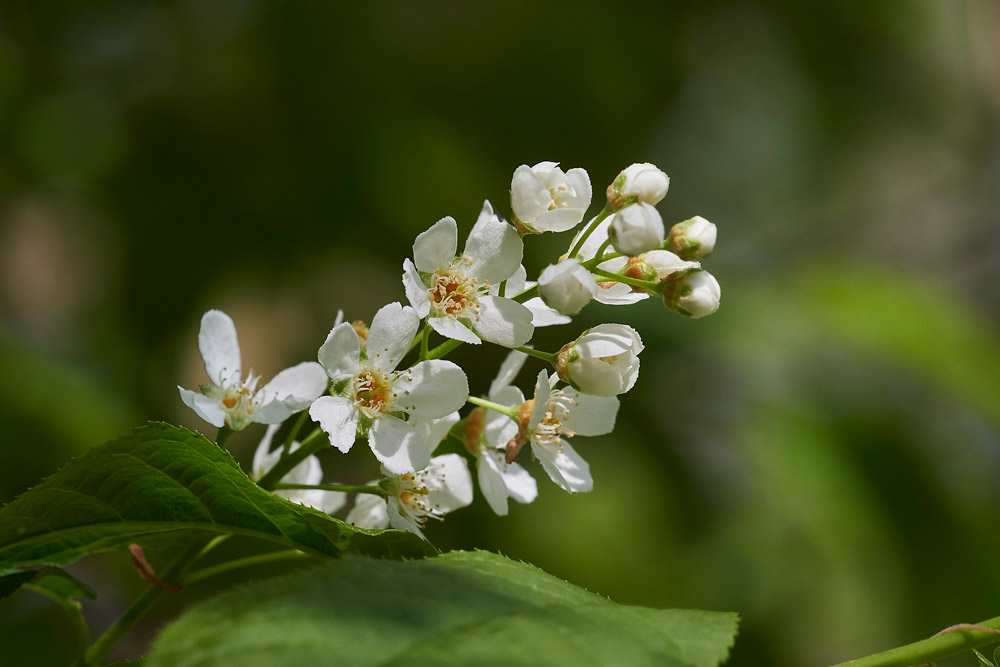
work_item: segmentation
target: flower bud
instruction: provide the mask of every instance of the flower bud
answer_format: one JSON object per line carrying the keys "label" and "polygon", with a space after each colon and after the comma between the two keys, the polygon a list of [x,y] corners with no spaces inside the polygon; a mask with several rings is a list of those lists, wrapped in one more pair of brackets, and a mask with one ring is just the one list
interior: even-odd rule
{"label": "flower bud", "polygon": [[684,260],[698,260],[708,255],[714,250],[717,234],[717,226],[700,216],[696,216],[672,226],[669,235],[668,248]]}
{"label": "flower bud", "polygon": [[634,163],[621,172],[607,190],[607,197],[613,208],[617,210],[636,202],[641,202],[654,205],[663,199],[669,188],[669,177],[660,169],[649,163]]}
{"label": "flower bud", "polygon": [[545,304],[564,315],[575,315],[596,295],[598,288],[596,283],[588,270],[583,267],[578,259],[574,258],[547,267],[539,276],[538,285],[540,295]]}
{"label": "flower bud", "polygon": [[633,257],[661,247],[664,240],[664,227],[661,216],[652,205],[641,202],[621,209],[615,214],[609,228],[609,236],[616,251],[628,256]]}
{"label": "flower bud", "polygon": [[697,319],[712,314],[718,309],[721,296],[721,288],[717,280],[707,271],[695,268],[669,274],[660,284],[664,303],[669,308],[680,314],[693,319]]}
{"label": "flower bud", "polygon": [[618,324],[601,324],[589,330],[576,340],[564,346],[557,356],[557,373],[561,379],[582,393],[600,396],[614,396],[629,391],[635,383],[639,368],[638,354],[642,351],[643,345],[637,332],[629,326]]}

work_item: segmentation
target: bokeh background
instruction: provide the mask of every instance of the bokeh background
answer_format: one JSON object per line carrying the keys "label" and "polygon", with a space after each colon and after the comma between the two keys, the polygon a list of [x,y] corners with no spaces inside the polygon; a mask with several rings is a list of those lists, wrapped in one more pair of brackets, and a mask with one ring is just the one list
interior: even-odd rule
{"label": "bokeh background", "polygon": [[[482,501],[428,530],[438,547],[495,549],[624,603],[739,611],[744,622],[730,665],[807,665],[846,660],[1000,613],[1000,335],[1000,4],[992,0],[884,0],[878,3],[721,0],[646,3],[357,3],[220,1],[38,4],[11,0],[0,12],[0,501],[9,500],[78,454],[150,418],[215,432],[181,404],[175,385],[196,386],[205,379],[195,340],[200,314],[216,306],[235,318],[245,362],[266,376],[314,355],[341,308],[349,319],[368,319],[385,302],[405,299],[398,275],[415,235],[446,214],[469,229],[485,197],[509,216],[508,186],[515,167],[548,159],[588,169],[597,194],[631,161],[653,161],[671,175],[671,191],[659,207],[668,224],[700,213],[719,225],[719,249],[704,264],[723,284],[722,309],[708,320],[686,321],[651,300],[626,310],[591,304],[571,326],[539,331],[537,347],[553,350],[587,326],[607,320],[632,323],[646,342],[639,383],[624,399],[615,434],[578,442],[597,482],[593,493],[570,497],[539,474],[539,500],[497,519]],[[72,636],[58,609],[28,591],[0,604],[0,645],[27,664],[67,664]],[[105,554],[74,566],[101,594],[83,607],[100,632],[141,587],[124,554]],[[328,479],[363,482],[376,472],[369,456],[325,455]],[[457,351],[476,392],[484,392],[504,351]],[[525,261],[533,275],[567,248],[567,236],[528,238]],[[136,657],[180,603],[160,608],[115,654]],[[264,429],[254,426],[229,441],[245,465]]]}

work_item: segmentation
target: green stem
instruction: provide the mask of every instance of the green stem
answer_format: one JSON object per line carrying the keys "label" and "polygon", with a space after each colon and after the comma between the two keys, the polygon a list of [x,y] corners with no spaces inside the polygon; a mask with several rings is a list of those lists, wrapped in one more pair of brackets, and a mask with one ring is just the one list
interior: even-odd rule
{"label": "green stem", "polygon": [[279,460],[277,464],[258,481],[258,485],[267,490],[274,490],[276,484],[297,465],[329,444],[329,439],[321,428],[317,427],[309,436],[302,441],[298,449]]}
{"label": "green stem", "polygon": [[298,435],[305,422],[308,418],[308,410],[303,410],[299,417],[293,425],[286,438],[283,445],[282,457],[287,457],[291,450],[291,446],[293,442]]}
{"label": "green stem", "polygon": [[224,447],[225,442],[226,442],[233,432],[233,430],[229,426],[225,425],[219,429],[216,441],[216,443],[220,448]]}
{"label": "green stem", "polygon": [[997,642],[1000,636],[996,630],[1000,630],[1000,617],[995,617],[972,626],[962,625],[920,641],[862,658],[838,664],[832,667],[904,667],[927,664],[945,658],[963,653],[982,646]]}
{"label": "green stem", "polygon": [[420,335],[420,356],[419,358],[421,361],[426,360],[429,352],[429,338],[431,327],[426,323]]}
{"label": "green stem", "polygon": [[538,295],[539,290],[537,284],[523,291],[511,298],[513,300],[520,303],[523,303],[532,298]]}
{"label": "green stem", "polygon": [[498,291],[498,296],[506,298],[506,292],[507,280],[505,279],[500,283]]}
{"label": "green stem", "polygon": [[79,602],[56,595],[41,586],[35,586],[29,582],[23,585],[24,589],[31,590],[47,597],[65,610],[70,617],[74,632],[79,643],[79,653],[73,664],[74,667],[86,665],[86,655],[90,642],[89,631],[82,613]]}
{"label": "green stem", "polygon": [[[122,637],[160,598],[165,592],[161,587],[151,584],[143,593],[108,630],[92,644],[86,653],[86,666],[93,667],[99,664]],[[180,553],[159,575],[160,580],[167,582],[176,577],[192,561],[192,557],[203,551],[203,542],[199,540]]]}
{"label": "green stem", "polygon": [[449,339],[429,351],[426,356],[426,359],[438,359],[444,356],[461,345],[462,341],[453,339]]}
{"label": "green stem", "polygon": [[333,491],[347,493],[364,493],[378,495],[386,495],[378,486],[355,485],[319,484],[311,485],[307,484],[279,483],[275,485],[275,490],[283,489],[294,490],[312,490]]}
{"label": "green stem", "polygon": [[528,355],[542,360],[554,366],[557,364],[558,353],[549,353],[523,346],[515,348],[516,350]]}
{"label": "green stem", "polygon": [[187,575],[182,580],[182,585],[188,586],[198,581],[233,570],[255,565],[296,558],[307,557],[310,555],[295,549],[286,550],[256,555],[224,562],[219,564],[201,569]]}
{"label": "green stem", "polygon": [[610,202],[606,202],[605,206],[601,211],[584,231],[579,238],[570,251],[568,257],[572,258],[577,256],[584,243],[604,219],[614,212]]}
{"label": "green stem", "polygon": [[505,415],[516,421],[518,416],[518,407],[508,406],[484,399],[473,396],[469,396],[466,402],[495,411]]}
{"label": "green stem", "polygon": [[621,253],[614,252],[606,255],[599,253],[593,258],[582,263],[582,266],[588,270],[592,271],[603,262],[623,256]]}
{"label": "green stem", "polygon": [[654,281],[649,281],[633,278],[599,269],[595,267],[591,269],[591,273],[611,280],[628,284],[640,287],[655,293],[659,290],[659,283]]}

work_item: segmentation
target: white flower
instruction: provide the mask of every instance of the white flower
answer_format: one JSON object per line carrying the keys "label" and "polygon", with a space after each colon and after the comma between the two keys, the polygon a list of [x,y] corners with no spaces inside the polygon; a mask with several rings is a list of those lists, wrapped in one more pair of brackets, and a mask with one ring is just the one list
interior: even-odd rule
{"label": "white flower", "polygon": [[[508,497],[522,503],[531,503],[537,496],[537,483],[529,473],[516,462],[506,463],[504,450],[508,442],[515,438],[518,432],[518,424],[502,413],[478,407],[468,416],[465,428],[464,439],[467,450],[476,457],[478,481],[483,494],[491,508],[497,515],[504,516],[508,514]],[[525,401],[520,390],[510,384],[519,371],[527,357],[522,352],[512,351],[502,364],[497,376],[491,385],[488,398],[494,402],[506,405],[521,405]]]}
{"label": "white flower", "polygon": [[643,350],[643,345],[637,332],[630,326],[619,324],[602,324],[590,329],[577,339],[563,347],[558,356],[558,374],[561,379],[583,393],[598,396],[613,396],[627,392],[634,386],[639,370],[638,354]]}
{"label": "white flower", "polygon": [[203,315],[198,338],[199,346],[211,384],[201,386],[201,394],[178,386],[183,402],[201,417],[216,427],[227,426],[235,431],[243,430],[249,423],[279,424],[295,413],[304,409],[326,390],[327,380],[321,366],[315,362],[305,362],[282,371],[264,386],[258,389],[260,377],[250,373],[241,381],[241,358],[235,327],[231,318],[220,310],[210,310]]}
{"label": "white flower", "polygon": [[428,518],[441,520],[449,512],[468,505],[472,502],[473,494],[471,478],[466,460],[458,454],[448,454],[432,458],[429,466],[419,472],[393,475],[383,470],[386,476],[379,485],[387,494],[386,499],[370,494],[361,496],[346,517],[346,521],[362,528],[381,529],[389,525],[393,528],[410,531],[425,539],[422,529]]}
{"label": "white flower", "polygon": [[589,271],[582,266],[579,259],[573,258],[546,267],[539,276],[538,284],[540,296],[547,305],[564,315],[575,315],[592,299],[597,296],[598,287]]}
{"label": "white flower", "polygon": [[[297,503],[315,508],[327,513],[334,513],[346,505],[347,497],[346,493],[313,489],[280,489],[275,491],[275,495]],[[252,464],[252,476],[259,480],[281,459],[282,447],[270,452],[273,436],[281,425],[270,425],[255,452]],[[316,485],[321,483],[323,475],[318,458],[311,454],[282,477],[279,482],[289,484]],[[291,442],[290,453],[299,449],[299,442]]]}
{"label": "white flower", "polygon": [[407,298],[421,319],[426,317],[429,325],[441,335],[468,343],[479,344],[480,338],[509,347],[517,347],[527,342],[533,334],[532,314],[525,306],[511,300],[490,294],[491,286],[509,278],[519,269],[523,251],[523,243],[515,230],[493,213],[491,205],[487,200],[469,236],[463,254],[457,257],[457,224],[451,216],[444,218],[416,237],[413,247],[414,261],[404,260],[403,282]]}
{"label": "white flower", "polygon": [[[608,260],[599,264],[598,268],[610,272],[652,281],[661,280],[673,272],[691,268],[698,268],[701,264],[682,260],[671,252],[663,250],[654,250],[632,258],[620,257]],[[609,305],[629,305],[648,298],[648,294],[625,283],[612,280],[597,282],[598,290],[594,298],[598,302]],[[592,259],[603,244],[607,241],[611,219],[607,218],[601,222],[583,244],[580,250],[580,258],[584,261]]]}
{"label": "white flower", "polygon": [[415,417],[440,418],[460,408],[469,394],[466,374],[453,362],[434,360],[421,362],[402,372],[394,370],[407,351],[419,325],[419,319],[412,308],[392,303],[380,309],[373,319],[363,351],[357,331],[347,322],[334,327],[319,352],[318,359],[333,381],[335,395],[319,397],[310,408],[310,415],[329,436],[332,445],[345,453],[351,448],[358,432],[367,433],[370,445],[377,459],[394,475],[426,468],[434,443],[427,443],[412,425],[395,415],[401,412]]}
{"label": "white flower", "polygon": [[609,235],[617,252],[633,257],[643,253],[661,248],[665,233],[663,220],[654,206],[641,202],[619,210],[613,217],[609,230]]}
{"label": "white flower", "polygon": [[613,429],[619,403],[616,397],[593,396],[553,388],[558,378],[542,370],[537,377],[534,398],[522,406],[522,414],[530,406],[530,415],[522,416],[522,424],[516,437],[507,447],[506,461],[513,461],[522,446],[530,442],[533,453],[553,481],[567,492],[586,492],[594,488],[588,465],[566,440],[576,435],[593,436],[610,433]]}
{"label": "white flower", "polygon": [[591,203],[592,191],[589,175],[583,168],[574,168],[564,173],[555,162],[541,162],[531,167],[523,164],[514,171],[511,186],[511,203],[514,223],[522,233],[542,233],[547,231],[560,232],[571,229],[580,223]]}
{"label": "white flower", "polygon": [[696,319],[710,315],[717,311],[721,297],[721,288],[716,278],[706,271],[699,269],[691,269],[686,271],[671,274],[661,285],[662,294],[664,303],[667,307],[689,318]]}
{"label": "white flower", "polygon": [[665,197],[669,187],[669,177],[656,166],[649,163],[635,163],[623,170],[609,187],[607,193],[608,199],[616,210],[637,201],[651,205],[655,205]]}
{"label": "white flower", "polygon": [[717,237],[717,226],[700,216],[696,216],[672,226],[669,235],[669,247],[676,254],[685,260],[698,260],[710,254],[714,249]]}

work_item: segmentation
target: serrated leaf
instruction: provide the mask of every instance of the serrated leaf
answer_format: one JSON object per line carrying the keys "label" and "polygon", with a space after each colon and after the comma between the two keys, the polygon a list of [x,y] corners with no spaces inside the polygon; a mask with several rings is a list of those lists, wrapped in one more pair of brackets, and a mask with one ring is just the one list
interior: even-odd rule
{"label": "serrated leaf", "polygon": [[288,576],[247,585],[193,608],[161,634],[147,660],[146,667],[207,667],[236,664],[246,667],[323,664],[468,666],[477,664],[520,665],[647,665],[714,667],[726,658],[738,626],[735,614],[687,610],[659,610],[621,605],[555,578],[534,567],[485,552],[457,552],[417,561],[381,561],[351,556]]}
{"label": "serrated leaf", "polygon": [[313,509],[284,500],[258,487],[239,467],[230,455],[198,433],[165,424],[156,423],[135,429],[126,436],[90,451],[0,509],[0,576],[36,565],[64,565],[90,554],[123,547],[142,538],[172,531],[192,530],[253,536],[317,555],[338,556],[343,553],[357,553],[381,557],[422,557],[436,553],[432,546],[412,534],[401,531],[367,531],[352,526]]}

